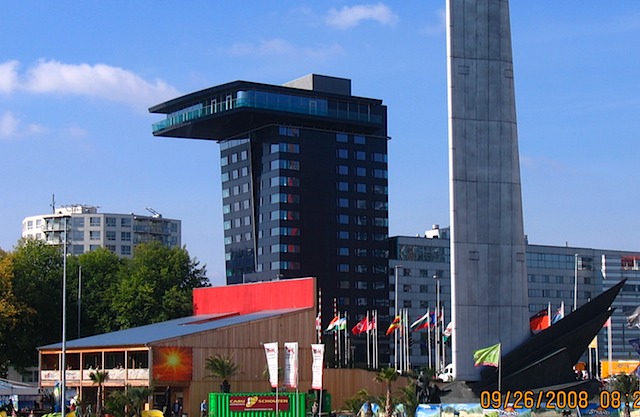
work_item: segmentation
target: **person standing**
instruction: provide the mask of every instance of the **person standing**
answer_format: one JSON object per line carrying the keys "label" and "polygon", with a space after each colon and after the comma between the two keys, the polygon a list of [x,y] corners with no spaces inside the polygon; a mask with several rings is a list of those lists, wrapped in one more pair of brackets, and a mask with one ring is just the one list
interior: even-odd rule
{"label": "person standing", "polygon": [[206,400],[203,400],[200,405],[200,407],[201,417],[207,417],[207,407]]}

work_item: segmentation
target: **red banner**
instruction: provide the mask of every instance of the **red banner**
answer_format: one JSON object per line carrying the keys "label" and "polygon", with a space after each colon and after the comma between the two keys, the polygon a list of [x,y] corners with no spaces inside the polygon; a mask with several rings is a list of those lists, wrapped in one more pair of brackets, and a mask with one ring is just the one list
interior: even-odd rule
{"label": "red banner", "polygon": [[[245,395],[233,396],[229,397],[229,411],[276,411],[276,395],[257,395],[255,396]],[[281,397],[277,397],[278,411],[289,411],[289,396],[283,396]]]}

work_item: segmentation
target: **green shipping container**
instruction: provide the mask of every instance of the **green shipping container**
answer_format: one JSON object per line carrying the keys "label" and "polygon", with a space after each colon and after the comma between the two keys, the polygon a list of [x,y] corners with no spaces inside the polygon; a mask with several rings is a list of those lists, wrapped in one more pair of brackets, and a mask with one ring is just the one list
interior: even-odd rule
{"label": "green shipping container", "polygon": [[275,393],[271,392],[262,392],[258,393],[209,393],[209,417],[305,417],[307,408],[307,394],[303,393],[278,393],[277,402]]}

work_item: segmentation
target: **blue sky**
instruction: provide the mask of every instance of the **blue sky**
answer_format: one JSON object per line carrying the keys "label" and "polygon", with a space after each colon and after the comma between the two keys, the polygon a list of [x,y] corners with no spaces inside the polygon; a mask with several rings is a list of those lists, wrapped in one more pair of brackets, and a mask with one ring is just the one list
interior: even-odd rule
{"label": "blue sky", "polygon": [[[280,84],[310,73],[351,78],[353,95],[381,98],[389,109],[389,184],[390,236],[423,234],[432,224],[449,225],[444,0],[390,2],[304,1],[73,1],[50,2],[21,1],[4,8],[0,20],[0,173],[3,178],[0,207],[0,248],[11,250],[19,239],[23,217],[49,212],[52,193],[59,205],[79,203],[100,206],[100,212],[147,214],[145,206],[183,222],[183,245],[206,266],[213,285],[224,284],[224,275],[219,150],[215,142],[152,137],[151,124],[162,119],[147,112],[149,107],[176,96],[234,80]],[[640,251],[640,192],[635,191],[640,169],[640,3],[636,0],[603,1],[589,0],[511,1],[511,14],[525,226],[530,243]]]}

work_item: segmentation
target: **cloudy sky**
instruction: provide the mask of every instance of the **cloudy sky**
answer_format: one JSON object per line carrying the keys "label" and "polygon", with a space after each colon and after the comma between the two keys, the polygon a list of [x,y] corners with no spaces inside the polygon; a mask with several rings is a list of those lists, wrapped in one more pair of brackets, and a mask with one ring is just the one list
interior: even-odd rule
{"label": "cloudy sky", "polygon": [[[310,73],[351,78],[353,95],[382,99],[388,107],[389,135],[390,235],[420,235],[434,224],[449,225],[444,0],[390,2],[304,1],[138,1],[80,2],[63,0],[55,2],[14,2],[0,14],[0,172],[2,179],[0,214],[0,248],[11,250],[19,239],[23,217],[49,212],[53,193],[58,205],[85,204],[100,206],[100,212],[148,214],[146,207],[183,221],[183,241],[192,256],[205,263],[213,285],[223,284],[224,276],[219,151],[215,142],[152,137],[150,125],[162,118],[148,113],[149,107],[176,96],[234,80],[280,84]],[[640,251],[640,193],[634,192],[640,172],[640,1],[603,2],[598,0],[514,1],[511,5],[515,76],[526,232],[531,243]]]}

